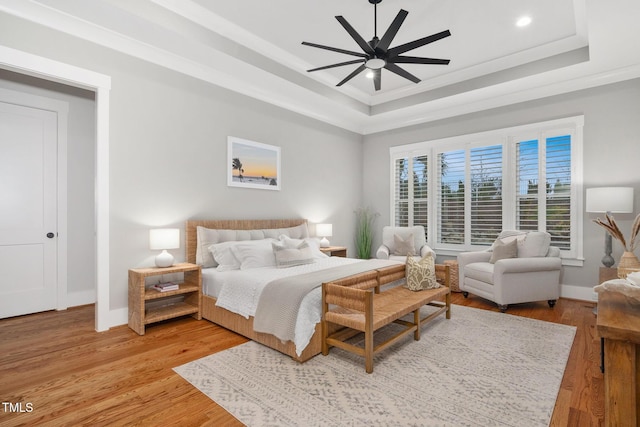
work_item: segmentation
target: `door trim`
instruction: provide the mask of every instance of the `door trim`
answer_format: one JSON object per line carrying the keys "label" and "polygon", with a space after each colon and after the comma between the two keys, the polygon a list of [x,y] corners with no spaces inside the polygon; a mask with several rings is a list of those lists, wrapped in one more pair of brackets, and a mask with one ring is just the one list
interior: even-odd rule
{"label": "door trim", "polygon": [[56,239],[56,310],[65,310],[68,306],[67,290],[68,280],[67,270],[68,266],[67,206],[67,154],[68,114],[69,106],[67,102],[27,93],[0,88],[0,100],[5,103],[48,111],[56,113],[57,132],[56,183],[56,200],[57,206],[56,231],[58,235]]}
{"label": "door trim", "polygon": [[0,45],[0,67],[11,71],[94,91],[96,100],[96,203],[95,207],[96,245],[95,251],[96,259],[96,291],[95,330],[100,331],[108,330],[112,325],[109,298],[110,267],[109,254],[109,99],[111,83],[111,77],[99,73]]}

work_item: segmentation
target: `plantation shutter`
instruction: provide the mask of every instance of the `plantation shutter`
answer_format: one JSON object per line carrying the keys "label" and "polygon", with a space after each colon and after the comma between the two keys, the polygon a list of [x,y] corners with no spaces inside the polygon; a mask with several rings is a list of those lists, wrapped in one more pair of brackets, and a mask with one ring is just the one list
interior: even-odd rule
{"label": "plantation shutter", "polygon": [[471,245],[482,245],[491,244],[496,238],[502,229],[502,145],[495,145],[470,149],[471,202],[470,210],[471,214]]}
{"label": "plantation shutter", "polygon": [[539,198],[539,167],[538,140],[519,141],[516,146],[516,228],[520,230],[535,231],[539,229],[538,217],[539,207],[538,196]]}
{"label": "plantation shutter", "polygon": [[465,173],[466,159],[464,150],[459,150],[441,153],[438,156],[439,171],[438,176],[438,215],[439,221],[438,242],[449,244],[464,244],[465,240]]}
{"label": "plantation shutter", "polygon": [[546,170],[546,231],[551,234],[551,244],[563,250],[570,250],[571,244],[571,135],[564,135],[546,138],[546,154],[545,158]]}
{"label": "plantation shutter", "polygon": [[406,226],[421,225],[425,227],[425,234],[427,230],[428,220],[428,157],[426,154],[412,157],[402,157],[394,160],[394,226]]}
{"label": "plantation shutter", "polygon": [[395,160],[394,165],[395,170],[394,175],[395,188],[394,189],[394,207],[394,226],[408,226],[409,214],[409,208],[408,173],[408,158],[400,158]]}

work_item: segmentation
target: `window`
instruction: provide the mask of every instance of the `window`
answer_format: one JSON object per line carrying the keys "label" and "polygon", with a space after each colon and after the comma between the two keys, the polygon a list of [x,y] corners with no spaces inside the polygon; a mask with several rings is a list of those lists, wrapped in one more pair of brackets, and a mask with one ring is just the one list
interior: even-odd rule
{"label": "window", "polygon": [[393,191],[392,222],[398,226],[424,225],[427,232],[428,243],[441,253],[454,254],[460,251],[480,249],[491,244],[502,229],[543,230],[551,233],[553,246],[560,248],[566,264],[580,265],[582,257],[581,241],[576,231],[582,227],[581,199],[582,130],[583,116],[565,119],[391,148]]}

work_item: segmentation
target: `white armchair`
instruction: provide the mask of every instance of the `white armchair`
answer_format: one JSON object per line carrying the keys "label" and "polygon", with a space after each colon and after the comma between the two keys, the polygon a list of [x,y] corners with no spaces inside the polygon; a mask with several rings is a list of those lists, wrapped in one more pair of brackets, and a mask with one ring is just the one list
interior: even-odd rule
{"label": "white armchair", "polygon": [[379,259],[387,259],[405,262],[408,253],[412,253],[416,257],[424,257],[427,253],[431,253],[435,261],[436,254],[426,243],[425,231],[423,226],[402,227],[388,226],[384,226],[382,233],[382,245],[377,249],[376,256]]}
{"label": "white armchair", "polygon": [[[545,232],[523,232],[503,231],[491,248],[483,251],[462,253],[458,255],[460,289],[465,297],[471,293],[495,302],[503,313],[510,304],[547,300],[550,307],[554,306],[560,295],[560,282],[561,262],[559,249],[550,246],[550,235]],[[516,256],[505,247],[517,248]],[[508,256],[503,258],[504,253]]]}

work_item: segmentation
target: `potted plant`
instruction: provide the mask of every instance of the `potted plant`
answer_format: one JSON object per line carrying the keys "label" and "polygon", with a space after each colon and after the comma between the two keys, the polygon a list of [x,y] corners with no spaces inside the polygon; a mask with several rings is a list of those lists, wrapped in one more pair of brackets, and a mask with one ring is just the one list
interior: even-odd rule
{"label": "potted plant", "polygon": [[356,235],[355,240],[357,252],[357,257],[361,259],[369,259],[371,256],[371,250],[373,230],[373,225],[376,219],[379,214],[368,207],[364,208],[360,207],[355,210],[356,218]]}

